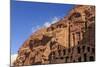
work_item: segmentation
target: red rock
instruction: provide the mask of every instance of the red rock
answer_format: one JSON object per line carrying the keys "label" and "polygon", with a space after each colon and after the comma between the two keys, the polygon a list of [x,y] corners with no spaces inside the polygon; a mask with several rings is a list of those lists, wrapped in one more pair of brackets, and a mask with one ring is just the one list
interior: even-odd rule
{"label": "red rock", "polygon": [[56,23],[52,24],[51,26],[47,28],[43,28],[34,33],[30,36],[28,40],[27,39],[19,50],[17,59],[16,60],[14,63],[15,66],[26,65],[32,65],[43,64],[60,63],[75,62],[90,61],[94,61],[95,59],[95,8],[94,6],[84,5],[85,6],[79,5],[81,6],[77,6],[71,10],[68,16],[66,16],[62,19]]}

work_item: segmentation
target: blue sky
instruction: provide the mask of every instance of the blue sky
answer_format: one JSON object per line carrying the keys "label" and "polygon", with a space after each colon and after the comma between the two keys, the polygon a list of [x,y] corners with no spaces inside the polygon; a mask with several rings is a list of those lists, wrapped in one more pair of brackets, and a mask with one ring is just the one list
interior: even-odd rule
{"label": "blue sky", "polygon": [[38,29],[42,27],[47,26],[47,27],[52,23],[54,23],[65,16],[66,14],[67,16],[68,12],[76,5],[62,4],[53,4],[47,3],[31,2],[16,1],[12,1],[11,4],[11,54],[16,54],[19,48],[23,44],[25,40],[27,40],[30,35]]}

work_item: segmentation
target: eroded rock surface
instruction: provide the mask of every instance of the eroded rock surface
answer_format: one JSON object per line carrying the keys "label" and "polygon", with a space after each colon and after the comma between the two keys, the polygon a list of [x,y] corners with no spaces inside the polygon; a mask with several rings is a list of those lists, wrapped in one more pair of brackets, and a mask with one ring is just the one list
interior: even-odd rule
{"label": "eroded rock surface", "polygon": [[68,16],[66,16],[60,20],[56,23],[52,24],[51,26],[47,28],[43,28],[32,34],[24,43],[20,48],[18,52],[18,55],[14,63],[15,66],[28,65],[46,64],[61,63],[73,62],[90,61],[94,61],[95,59],[95,8],[94,6],[84,5],[85,6],[80,5],[75,7],[70,11]]}

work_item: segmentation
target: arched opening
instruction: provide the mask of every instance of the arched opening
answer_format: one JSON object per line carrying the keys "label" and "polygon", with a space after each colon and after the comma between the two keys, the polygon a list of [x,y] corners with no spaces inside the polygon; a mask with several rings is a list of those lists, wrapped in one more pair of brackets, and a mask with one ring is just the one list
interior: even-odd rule
{"label": "arched opening", "polygon": [[81,14],[78,12],[76,12],[72,14],[68,19],[68,20],[72,20],[72,19],[81,17]]}
{"label": "arched opening", "polygon": [[81,14],[77,12],[72,15],[77,18],[82,16],[81,15]]}

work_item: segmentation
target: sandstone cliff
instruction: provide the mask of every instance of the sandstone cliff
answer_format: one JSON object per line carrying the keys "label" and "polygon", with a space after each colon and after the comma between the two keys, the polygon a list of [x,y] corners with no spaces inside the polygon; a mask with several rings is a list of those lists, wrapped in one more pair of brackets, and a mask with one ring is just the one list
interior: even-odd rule
{"label": "sandstone cliff", "polygon": [[[14,63],[12,63],[16,66],[27,65],[47,64],[56,63],[62,63],[84,61],[93,61],[95,56],[95,8],[94,6],[86,5],[78,5],[80,6],[76,6],[70,11],[68,16],[66,16],[56,23],[52,24],[51,26],[47,28],[43,28],[32,34],[24,43],[20,48],[18,52],[18,55]],[[78,54],[77,52],[78,49]]]}

